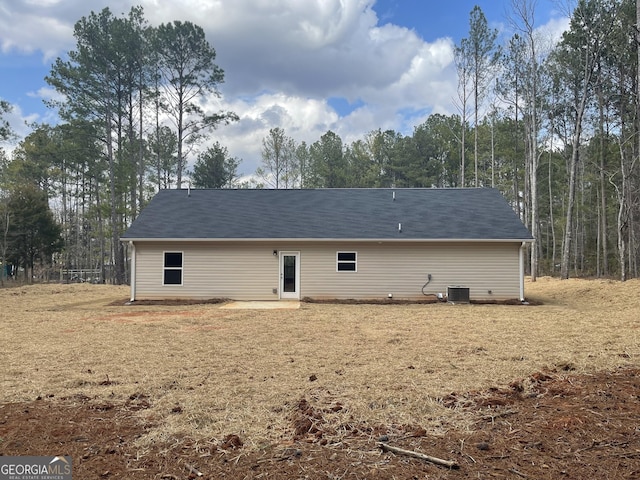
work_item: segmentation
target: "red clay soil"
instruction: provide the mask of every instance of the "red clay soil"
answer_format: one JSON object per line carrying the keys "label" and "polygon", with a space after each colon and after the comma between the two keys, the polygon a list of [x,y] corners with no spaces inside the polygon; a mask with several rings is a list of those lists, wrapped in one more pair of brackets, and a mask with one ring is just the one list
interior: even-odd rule
{"label": "red clay soil", "polygon": [[[132,396],[125,404],[98,403],[86,397],[60,399],[44,398],[25,403],[0,405],[0,455],[72,455],[74,479],[252,479],[256,478],[281,479],[419,479],[625,479],[640,478],[640,370],[617,370],[590,375],[569,375],[553,373],[539,373],[515,382],[508,389],[451,394],[442,399],[443,405],[475,414],[478,420],[472,431],[449,431],[445,436],[432,436],[419,425],[391,426],[343,425],[347,433],[338,444],[332,442],[331,427],[323,423],[323,412],[315,409],[302,398],[290,414],[291,437],[260,451],[248,450],[238,434],[215,440],[181,438],[164,445],[156,444],[142,450],[135,443],[152,425],[139,424],[131,412],[150,407],[150,399],[141,394]],[[455,463],[455,467],[440,466],[427,460],[406,454],[382,451],[384,444]]]}

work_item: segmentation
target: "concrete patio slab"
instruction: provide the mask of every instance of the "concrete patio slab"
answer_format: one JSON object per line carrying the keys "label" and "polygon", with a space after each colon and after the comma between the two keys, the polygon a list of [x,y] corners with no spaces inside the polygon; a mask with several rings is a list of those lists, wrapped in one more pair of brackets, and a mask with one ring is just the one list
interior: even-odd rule
{"label": "concrete patio slab", "polygon": [[234,301],[223,305],[219,308],[224,309],[296,309],[300,308],[300,301]]}

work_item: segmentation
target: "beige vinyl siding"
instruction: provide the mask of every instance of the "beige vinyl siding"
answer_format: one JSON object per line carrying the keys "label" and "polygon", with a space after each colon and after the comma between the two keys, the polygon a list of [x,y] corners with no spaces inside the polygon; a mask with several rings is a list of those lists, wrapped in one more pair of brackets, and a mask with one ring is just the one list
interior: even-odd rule
{"label": "beige vinyl siding", "polygon": [[[301,255],[302,297],[347,299],[370,298],[384,299],[391,293],[394,299],[423,299],[422,289],[431,273],[432,281],[424,288],[427,294],[446,293],[447,286],[456,285],[469,287],[471,299],[516,299],[520,297],[519,243],[506,244],[488,243],[483,244],[389,243],[377,244],[365,243],[340,244],[328,248],[323,245],[306,246]],[[338,251],[357,251],[357,272],[336,271],[336,253]]]}
{"label": "beige vinyl siding", "polygon": [[[518,299],[520,295],[519,243],[445,243],[299,242],[216,242],[154,243],[136,242],[136,299],[171,298],[228,298],[240,300],[276,300],[280,296],[272,291],[279,286],[279,260],[272,250],[300,252],[300,296],[321,299],[383,299],[392,294],[394,299],[418,299],[423,297],[421,290],[430,273],[433,278],[424,291],[429,294],[446,293],[447,286],[454,285],[469,287],[471,299],[484,300]],[[179,286],[162,285],[163,255],[165,251],[183,251],[183,284]],[[337,271],[337,251],[357,253],[357,271]]]}
{"label": "beige vinyl siding", "polygon": [[[272,293],[272,289],[278,287],[279,275],[278,269],[279,263],[277,257],[273,256],[273,247],[264,245],[260,246],[241,242],[233,244],[225,243],[136,243],[136,299],[181,298],[228,298],[242,300],[270,300],[277,299],[278,295]],[[163,285],[162,276],[162,266],[164,251],[183,251],[183,282],[181,286]]]}

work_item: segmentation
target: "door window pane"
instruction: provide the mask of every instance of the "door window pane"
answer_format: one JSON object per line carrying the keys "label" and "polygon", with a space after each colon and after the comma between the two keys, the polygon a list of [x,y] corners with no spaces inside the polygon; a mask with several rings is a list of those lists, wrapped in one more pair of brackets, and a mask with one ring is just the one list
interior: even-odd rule
{"label": "door window pane", "polygon": [[294,256],[285,255],[283,258],[283,291],[292,293],[296,291],[296,257]]}

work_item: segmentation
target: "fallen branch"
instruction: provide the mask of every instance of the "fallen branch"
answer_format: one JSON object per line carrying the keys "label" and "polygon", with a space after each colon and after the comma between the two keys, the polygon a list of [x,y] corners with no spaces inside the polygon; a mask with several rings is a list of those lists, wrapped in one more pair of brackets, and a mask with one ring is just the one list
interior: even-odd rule
{"label": "fallen branch", "polygon": [[513,473],[523,478],[527,478],[529,477],[525,474],[520,472],[515,469],[509,469],[509,472]]}
{"label": "fallen branch", "polygon": [[185,463],[185,467],[189,470],[190,473],[195,475],[198,477],[200,477],[204,475],[194,467],[191,465]]}
{"label": "fallen branch", "polygon": [[459,465],[453,461],[444,460],[439,458],[430,456],[417,452],[403,449],[398,447],[394,447],[389,445],[385,443],[380,442],[379,447],[384,451],[405,455],[420,459],[439,465],[447,467],[451,469],[460,469]]}

